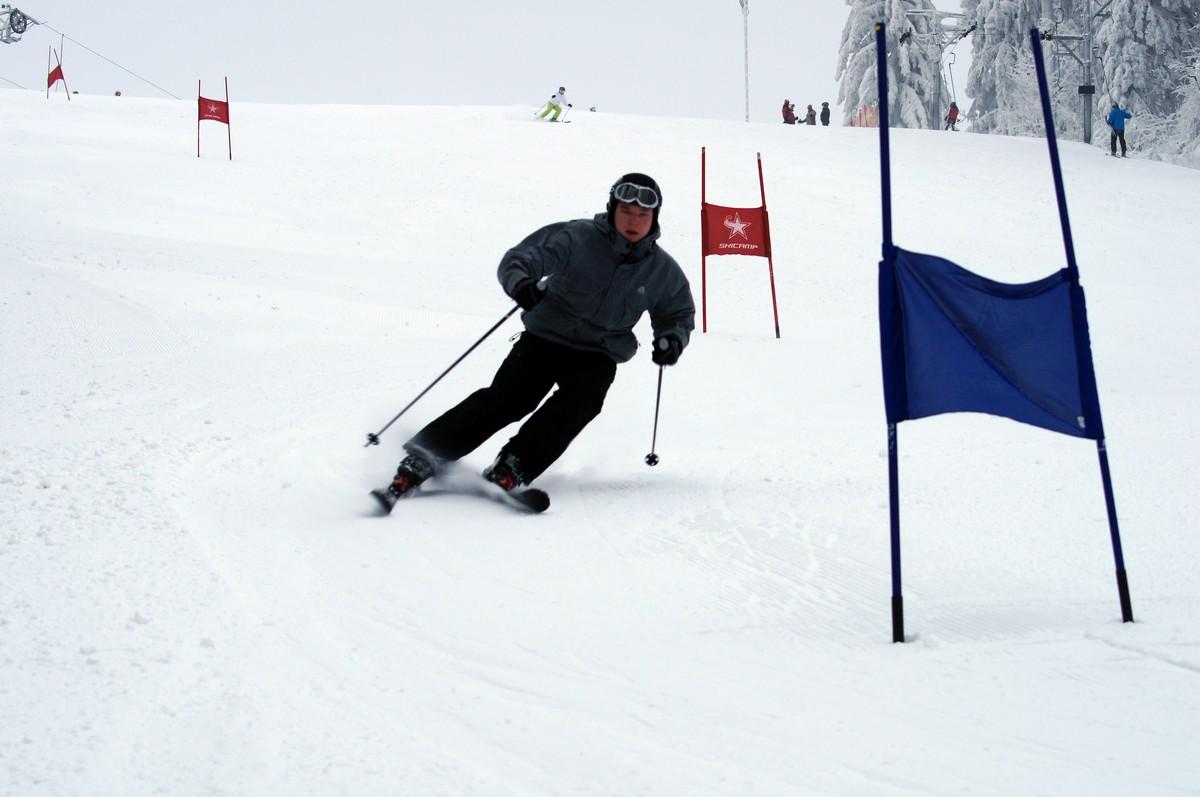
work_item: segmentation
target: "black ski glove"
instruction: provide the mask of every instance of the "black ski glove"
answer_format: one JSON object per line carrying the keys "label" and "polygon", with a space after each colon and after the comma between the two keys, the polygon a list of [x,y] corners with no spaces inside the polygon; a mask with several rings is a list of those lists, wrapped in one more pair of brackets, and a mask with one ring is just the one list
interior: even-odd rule
{"label": "black ski glove", "polygon": [[533,309],[545,297],[545,292],[538,288],[536,280],[530,279],[526,279],[515,286],[511,294],[511,296],[522,309],[528,311]]}
{"label": "black ski glove", "polygon": [[656,339],[653,346],[652,359],[655,364],[662,366],[670,366],[676,364],[682,352],[683,347],[682,343],[678,337],[668,333]]}

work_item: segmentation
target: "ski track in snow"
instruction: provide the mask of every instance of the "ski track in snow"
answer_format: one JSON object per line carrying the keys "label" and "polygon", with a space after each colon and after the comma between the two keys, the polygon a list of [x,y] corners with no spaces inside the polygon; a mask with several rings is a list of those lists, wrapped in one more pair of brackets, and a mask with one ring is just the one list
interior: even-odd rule
{"label": "ski track in snow", "polygon": [[[14,153],[0,211],[22,233],[0,257],[0,792],[18,794],[136,793],[833,794],[1182,793],[1195,788],[1200,648],[1191,620],[1197,609],[1195,351],[1197,286],[1191,267],[1200,174],[1152,163],[1122,163],[1122,201],[1115,201],[1102,151],[1063,144],[1137,624],[1121,625],[1094,450],[1083,443],[985,416],[949,416],[900,427],[907,645],[891,645],[886,453],[875,312],[878,183],[874,132],[581,114],[570,127],[525,125],[513,109],[242,107],[237,161],[190,157],[177,140],[195,106],[126,97],[50,107],[36,94],[6,91],[0,139]],[[765,267],[735,258],[709,259],[709,325],[665,375],[655,468],[647,468],[656,374],[643,353],[620,369],[603,413],[539,483],[554,499],[546,515],[526,516],[476,496],[444,495],[403,503],[387,518],[370,517],[367,491],[389,479],[407,434],[490,377],[520,325],[506,324],[370,449],[362,442],[508,309],[493,282],[498,255],[540,223],[596,212],[614,175],[643,168],[664,184],[664,246],[683,263],[699,300],[697,159],[709,146],[710,201],[756,203],[755,151],[764,152],[783,336],[774,340]],[[1044,276],[1062,259],[1043,141],[895,131],[896,240],[1014,283]],[[560,162],[563,182],[530,180],[526,163]],[[471,471],[485,466],[511,429],[465,459]]]}

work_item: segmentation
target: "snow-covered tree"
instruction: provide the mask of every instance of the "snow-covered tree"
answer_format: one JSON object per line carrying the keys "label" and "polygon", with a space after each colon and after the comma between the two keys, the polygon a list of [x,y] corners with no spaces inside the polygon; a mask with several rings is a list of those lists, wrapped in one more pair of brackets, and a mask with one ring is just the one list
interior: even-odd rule
{"label": "snow-covered tree", "polygon": [[843,28],[835,73],[835,78],[839,83],[838,101],[843,109],[845,123],[852,123],[863,108],[876,106],[878,102],[874,24],[885,19],[885,0],[847,0],[850,11]]}
{"label": "snow-covered tree", "polygon": [[909,12],[933,12],[932,0],[845,0],[850,9],[843,31],[835,75],[839,83],[839,102],[844,110],[845,122],[851,123],[862,108],[878,106],[878,98],[874,26],[883,21],[886,27],[890,122],[896,127],[929,128],[938,126],[943,96],[940,71],[940,48],[932,33],[933,17]]}
{"label": "snow-covered tree", "polygon": [[889,83],[894,94],[890,110],[901,126],[913,128],[938,128],[945,109],[941,107],[944,94],[941,75],[941,43],[934,31],[936,21],[932,15],[935,9],[931,0],[905,0],[892,3],[891,16],[888,22],[888,30],[897,32],[897,46],[889,48]]}
{"label": "snow-covered tree", "polygon": [[1200,54],[1196,54],[1186,68],[1183,86],[1176,92],[1181,98],[1181,104],[1175,114],[1175,122],[1171,136],[1164,144],[1163,158],[1200,169]]}
{"label": "snow-covered tree", "polygon": [[963,0],[962,11],[975,26],[972,36],[972,65],[968,75],[967,93],[973,101],[968,116],[973,130],[977,132],[1016,135],[1043,135],[1044,131],[1028,31],[1039,24],[1042,10],[1041,0]]}
{"label": "snow-covered tree", "polygon": [[1137,113],[1161,116],[1172,114],[1180,106],[1181,98],[1177,91],[1183,82],[1184,54],[1200,15],[1196,0],[1113,0],[1105,17],[1101,19],[1096,33],[1104,74],[1102,109],[1106,109],[1115,101]]}
{"label": "snow-covered tree", "polygon": [[1181,83],[1173,93],[1173,99],[1179,106],[1170,114],[1156,114],[1145,112],[1135,115],[1134,136],[1131,142],[1143,156],[1200,168],[1200,54],[1195,54],[1181,68]]}

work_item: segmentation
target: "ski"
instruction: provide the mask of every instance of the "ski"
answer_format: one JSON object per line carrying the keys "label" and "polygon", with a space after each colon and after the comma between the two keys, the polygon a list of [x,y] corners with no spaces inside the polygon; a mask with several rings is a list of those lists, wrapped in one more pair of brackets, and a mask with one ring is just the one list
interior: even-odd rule
{"label": "ski", "polygon": [[374,498],[377,503],[375,514],[382,516],[390,514],[396,502],[401,499],[391,494],[386,488],[378,488],[370,491],[370,495]]}
{"label": "ski", "polygon": [[485,494],[512,508],[533,513],[540,513],[546,511],[550,505],[550,497],[546,492],[538,488],[530,487],[517,487],[510,491],[505,491],[501,488],[483,480]]}
{"label": "ski", "polygon": [[481,477],[475,477],[474,483],[462,484],[457,480],[450,484],[437,484],[435,479],[429,483],[432,489],[417,488],[399,498],[393,495],[385,488],[371,490],[370,494],[376,501],[376,515],[388,515],[399,501],[413,497],[432,496],[440,494],[476,495],[488,498],[516,510],[531,513],[542,513],[550,507],[550,497],[544,490],[532,487],[518,487],[508,492]]}

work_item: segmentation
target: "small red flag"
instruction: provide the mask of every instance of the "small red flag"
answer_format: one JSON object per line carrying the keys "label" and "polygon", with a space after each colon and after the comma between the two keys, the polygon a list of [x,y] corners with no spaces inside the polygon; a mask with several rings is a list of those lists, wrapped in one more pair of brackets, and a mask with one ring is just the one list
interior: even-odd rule
{"label": "small red flag", "polygon": [[228,102],[224,101],[200,97],[198,101],[198,120],[213,120],[221,122],[228,125],[230,123]]}
{"label": "small red flag", "polygon": [[705,203],[703,207],[706,249],[703,255],[749,255],[766,257],[770,254],[763,208],[734,208]]}
{"label": "small red flag", "polygon": [[65,83],[65,77],[60,63],[49,73],[47,81],[47,89],[53,87],[55,83],[61,80]]}

